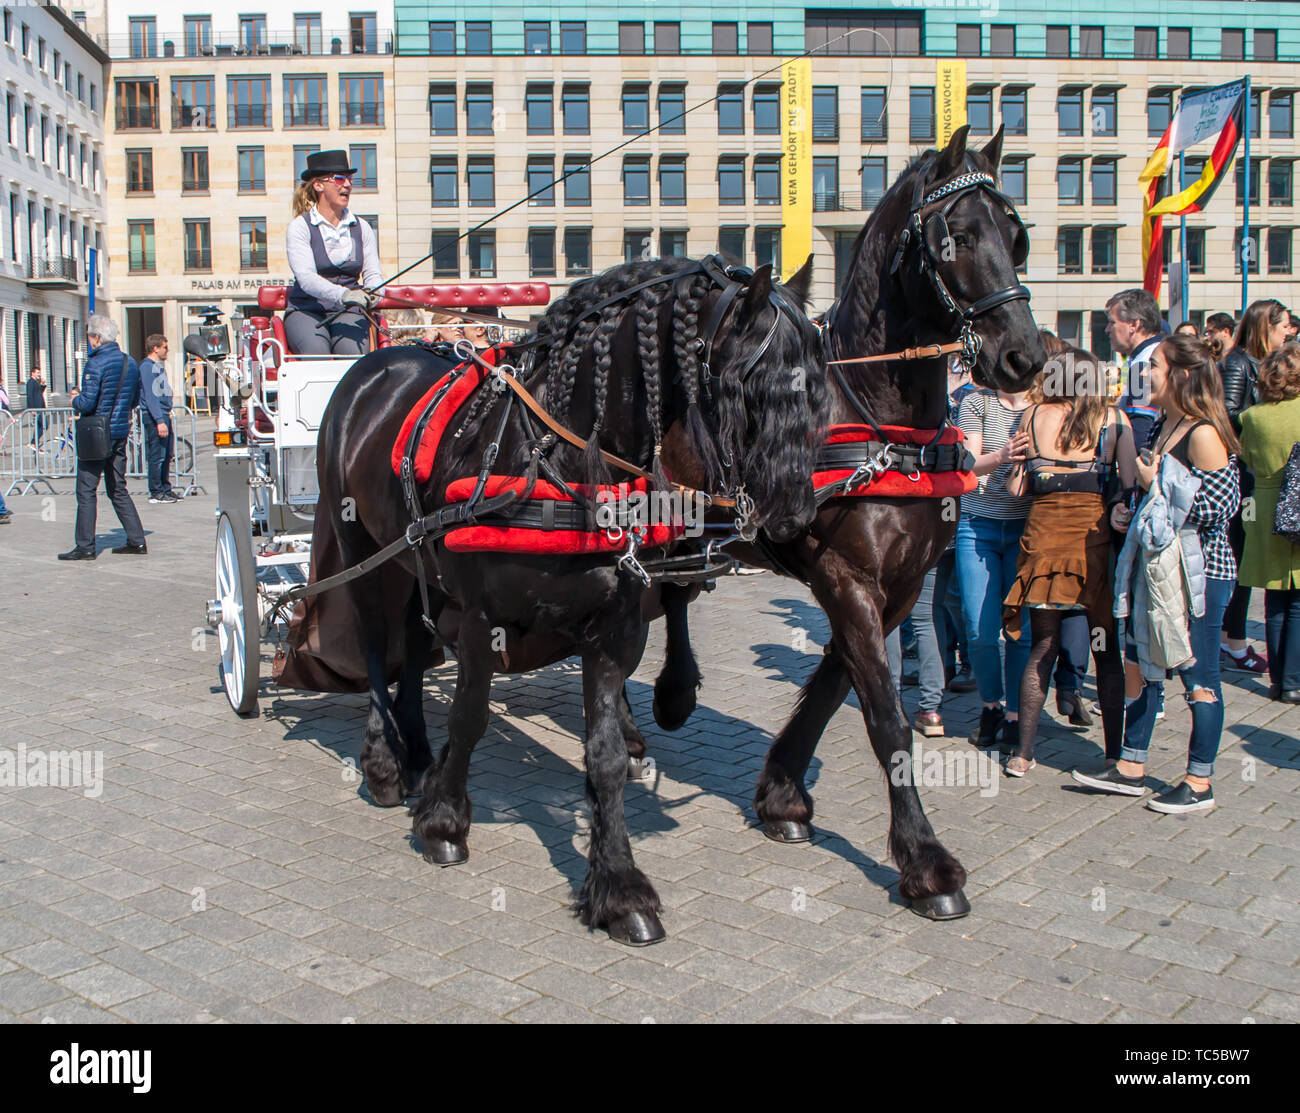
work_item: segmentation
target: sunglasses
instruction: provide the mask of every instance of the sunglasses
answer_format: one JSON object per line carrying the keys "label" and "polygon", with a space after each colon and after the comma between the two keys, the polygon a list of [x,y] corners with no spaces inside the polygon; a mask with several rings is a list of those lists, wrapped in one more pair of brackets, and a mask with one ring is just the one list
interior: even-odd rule
{"label": "sunglasses", "polygon": [[328,176],[329,179],[338,184],[351,184],[353,180],[354,175],[350,174],[333,174]]}

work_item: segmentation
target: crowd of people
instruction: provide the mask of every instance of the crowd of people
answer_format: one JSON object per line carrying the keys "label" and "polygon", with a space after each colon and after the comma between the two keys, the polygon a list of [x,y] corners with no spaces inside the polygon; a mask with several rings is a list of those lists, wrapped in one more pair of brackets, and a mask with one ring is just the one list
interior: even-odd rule
{"label": "crowd of people", "polygon": [[[1005,774],[1023,778],[1035,768],[1035,742],[1053,673],[1059,714],[1077,728],[1093,722],[1082,686],[1090,655],[1094,663],[1105,760],[1072,773],[1075,780],[1099,791],[1146,797],[1145,765],[1155,724],[1164,714],[1164,680],[1177,674],[1193,716],[1185,778],[1147,801],[1148,808],[1167,813],[1203,812],[1214,807],[1211,779],[1224,725],[1221,671],[1268,675],[1270,699],[1300,704],[1300,546],[1274,525],[1280,496],[1300,471],[1300,323],[1274,298],[1252,302],[1239,322],[1223,312],[1208,317],[1202,333],[1188,321],[1167,332],[1155,299],[1144,290],[1124,290],[1107,302],[1107,333],[1124,366],[1119,378],[1095,355],[1043,333],[1050,360],[1024,394],[974,387],[956,366],[949,377],[950,409],[974,457],[978,488],[963,498],[954,545],[929,578],[912,616],[923,687],[913,728],[927,737],[944,734],[930,660],[941,662],[951,692],[961,681],[960,658],[968,662],[983,707],[971,743],[1006,752]],[[1246,619],[1252,590],[1264,590],[1266,656],[1247,643]]]}

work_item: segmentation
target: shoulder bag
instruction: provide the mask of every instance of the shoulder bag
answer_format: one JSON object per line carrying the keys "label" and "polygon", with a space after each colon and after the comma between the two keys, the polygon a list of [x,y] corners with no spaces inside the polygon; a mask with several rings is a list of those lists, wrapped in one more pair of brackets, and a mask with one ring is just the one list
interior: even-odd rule
{"label": "shoulder bag", "polygon": [[1296,442],[1293,446],[1284,469],[1275,514],[1272,533],[1286,538],[1294,544],[1300,545],[1300,442]]}

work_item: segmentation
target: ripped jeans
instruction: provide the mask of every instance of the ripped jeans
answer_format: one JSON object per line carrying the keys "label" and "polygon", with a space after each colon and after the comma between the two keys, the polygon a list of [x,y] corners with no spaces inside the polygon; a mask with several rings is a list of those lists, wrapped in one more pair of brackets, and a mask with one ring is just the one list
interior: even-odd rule
{"label": "ripped jeans", "polygon": [[[1192,721],[1187,770],[1192,776],[1211,777],[1220,743],[1224,719],[1220,679],[1219,648],[1224,614],[1237,581],[1207,578],[1204,617],[1191,620],[1189,631],[1191,648],[1195,656],[1193,663],[1177,671],[1187,694],[1201,688],[1214,694],[1213,701],[1188,700]],[[1155,723],[1157,682],[1148,682],[1128,708],[1121,759],[1145,764]]]}

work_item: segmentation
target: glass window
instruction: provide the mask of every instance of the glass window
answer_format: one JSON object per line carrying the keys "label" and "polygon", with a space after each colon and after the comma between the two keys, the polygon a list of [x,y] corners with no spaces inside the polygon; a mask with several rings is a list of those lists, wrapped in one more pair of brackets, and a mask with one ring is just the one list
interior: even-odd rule
{"label": "glass window", "polygon": [[527,135],[549,135],[554,133],[553,116],[553,86],[549,84],[529,84],[526,88],[526,125]]}
{"label": "glass window", "polygon": [[755,265],[760,267],[766,265],[771,265],[775,273],[780,273],[781,267],[781,229],[777,227],[757,227],[755,231],[754,239],[755,247]]}
{"label": "glass window", "polygon": [[1000,171],[1000,181],[1003,192],[1012,203],[1021,204],[1027,203],[1027,159],[1004,159]]}
{"label": "glass window", "polygon": [[719,228],[718,250],[719,254],[724,255],[729,261],[739,264],[744,263],[747,230],[745,226],[723,226]]}
{"label": "glass window", "polygon": [[453,156],[433,156],[430,161],[431,203],[433,207],[455,207],[459,204],[458,191],[458,168],[457,159]]}
{"label": "glass window", "polygon": [[988,136],[993,134],[993,91],[991,87],[972,87],[967,93],[967,121],[971,136]]}
{"label": "glass window", "polygon": [[1057,316],[1057,336],[1067,343],[1073,346],[1079,346],[1082,342],[1082,312],[1075,310],[1059,310]]}
{"label": "glass window", "polygon": [[834,156],[822,157],[813,158],[813,193],[814,211],[837,211],[840,207],[838,168],[838,158]]}
{"label": "glass window", "polygon": [[172,127],[201,130],[216,128],[214,104],[214,79],[210,77],[172,78]]}
{"label": "glass window", "polygon": [[209,192],[209,153],[207,147],[201,148],[186,148],[181,151],[182,171],[182,193]]}
{"label": "glass window", "polygon": [[468,135],[493,135],[493,88],[491,84],[479,85],[467,85],[465,103]]}
{"label": "glass window", "polygon": [[242,193],[265,192],[265,156],[264,147],[239,147],[237,152],[238,162],[238,189]]}
{"label": "glass window", "polygon": [[284,80],[284,127],[328,127],[328,111],[326,78],[322,76],[304,77],[287,75]]}
{"label": "glass window", "polygon": [[354,180],[353,192],[370,192],[378,190],[377,146],[373,144],[349,145],[348,151],[350,164],[356,168]]}
{"label": "glass window", "polygon": [[589,275],[592,270],[591,243],[592,233],[590,228],[581,228],[567,227],[564,232],[565,276],[576,276]]}
{"label": "glass window", "polygon": [[155,270],[154,223],[151,219],[139,221],[128,221],[128,246],[129,250],[128,263],[130,272],[151,272]]}
{"label": "glass window", "polygon": [[935,92],[933,87],[912,87],[910,91],[909,110],[909,138],[914,141],[935,141]]}
{"label": "glass window", "polygon": [[429,54],[434,55],[453,55],[456,51],[456,31],[454,22],[429,22]]}
{"label": "glass window", "polygon": [[586,22],[561,22],[560,27],[561,54],[586,54]]}
{"label": "glass window", "polygon": [[1234,243],[1238,248],[1234,251],[1234,264],[1236,273],[1241,274],[1241,258],[1243,254],[1249,259],[1249,273],[1254,274],[1259,273],[1260,258],[1260,229],[1252,226],[1248,238],[1243,242],[1243,226],[1237,226],[1235,230]]}
{"label": "glass window", "polygon": [[957,41],[956,46],[956,52],[959,57],[980,57],[982,53],[982,26],[978,24],[958,24],[956,28]]}
{"label": "glass window", "polygon": [[738,53],[738,24],[730,22],[713,22],[712,27],[712,54],[717,55],[730,55]]}
{"label": "glass window", "polygon": [[467,164],[467,190],[470,207],[492,207],[495,203],[494,174],[494,162],[491,156],[485,157],[469,157]]}
{"label": "glass window", "polygon": [[1098,88],[1093,91],[1091,101],[1091,112],[1092,134],[1096,136],[1116,136],[1117,94],[1113,88]]}
{"label": "glass window", "polygon": [[469,234],[468,239],[469,270],[471,278],[496,278],[496,240],[494,231],[479,231]]}
{"label": "glass window", "polygon": [[1058,203],[1064,205],[1083,205],[1083,162],[1078,159],[1063,159],[1058,162],[1057,171],[1058,193]]}
{"label": "glass window", "polygon": [[993,24],[990,28],[990,57],[1015,57],[1015,26],[1011,24]]}
{"label": "glass window", "polygon": [[886,158],[882,156],[869,156],[863,158],[861,164],[861,205],[864,210],[871,210],[882,199],[888,187],[886,164]]}
{"label": "glass window", "polygon": [[660,256],[665,257],[685,257],[687,253],[687,230],[661,230],[660,237]]}
{"label": "glass window", "polygon": [[812,102],[813,106],[813,141],[838,140],[838,88],[834,86],[814,86]]}
{"label": "glass window", "polygon": [[554,160],[550,155],[528,156],[526,168],[526,187],[530,207],[553,207],[555,203],[555,193],[553,184],[554,174]]}
{"label": "glass window", "polygon": [[1268,114],[1269,118],[1269,132],[1270,138],[1293,138],[1293,94],[1289,92],[1274,92],[1270,97]]}
{"label": "glass window", "polygon": [[653,240],[652,229],[625,229],[623,241],[624,262],[633,262],[639,260],[649,259],[653,257]]}
{"label": "glass window", "polygon": [[345,126],[383,127],[383,114],[384,102],[383,79],[381,75],[346,75],[340,75],[340,103],[341,123]]}
{"label": "glass window", "polygon": [[306,167],[307,156],[320,150],[320,144],[298,144],[293,147],[294,159],[294,181],[301,180],[301,176]]}
{"label": "glass window", "polygon": [[1292,229],[1287,227],[1269,228],[1267,236],[1268,260],[1268,274],[1290,274],[1292,270]]}
{"label": "glass window", "polygon": [[1134,31],[1134,57],[1140,59],[1154,59],[1158,57],[1158,27],[1136,27]]}
{"label": "glass window", "polygon": [[766,22],[748,22],[747,27],[747,53],[751,55],[759,55],[770,56],[773,52],[773,24]]}
{"label": "glass window", "polygon": [[563,129],[565,134],[590,134],[590,94],[588,85],[564,84],[562,91]]}
{"label": "glass window", "polygon": [[153,161],[151,149],[127,149],[126,153],[126,193],[153,193]]}
{"label": "glass window", "polygon": [[882,140],[887,138],[887,91],[885,87],[870,86],[861,88],[861,139],[866,140]]}
{"label": "glass window", "polygon": [[530,276],[539,277],[554,276],[556,272],[555,257],[556,233],[554,228],[530,228],[528,232],[527,248],[528,252]]}
{"label": "glass window", "polygon": [[1247,124],[1251,138],[1261,138],[1262,93],[1258,90],[1252,90],[1247,105]]}
{"label": "glass window", "polygon": [[239,20],[239,41],[244,53],[261,53],[265,52],[267,40],[267,22],[264,13],[254,15],[240,15]]}
{"label": "glass window", "polygon": [[780,86],[755,86],[753,98],[754,134],[759,135],[764,134],[779,135],[781,130],[780,109]]}
{"label": "glass window", "polygon": [[271,86],[269,77],[232,76],[228,78],[228,128],[268,128],[272,126],[271,109]]}
{"label": "glass window", "polygon": [[212,45],[212,28],[210,16],[185,16],[183,23],[185,53],[187,57],[213,54]]}
{"label": "glass window", "polygon": [[742,86],[730,85],[719,85],[716,103],[719,135],[743,135],[745,131],[744,110],[744,92]]}
{"label": "glass window", "polygon": [[564,160],[565,184],[565,206],[586,206],[591,204],[590,181],[590,172],[587,162],[587,156],[566,156]]}
{"label": "glass window", "polygon": [[639,55],[645,53],[645,25],[641,22],[619,22],[618,26],[619,46],[619,53],[626,55]]}
{"label": "glass window", "polygon": [[1079,57],[1084,58],[1090,58],[1099,59],[1104,57],[1104,26],[1079,26]]}
{"label": "glass window", "polygon": [[1269,161],[1268,174],[1269,207],[1291,207],[1293,203],[1292,198],[1292,170],[1293,164],[1290,160],[1275,158]]}
{"label": "glass window", "polygon": [[1058,89],[1057,105],[1059,134],[1063,136],[1083,136],[1083,89],[1075,87]]}
{"label": "glass window", "polygon": [[[1260,203],[1260,181],[1263,169],[1263,159],[1253,158],[1250,161],[1250,177],[1249,190],[1250,204],[1257,207]],[[1238,157],[1235,161],[1235,204],[1241,207],[1244,203],[1245,193],[1245,160]]]}
{"label": "glass window", "polygon": [[465,46],[466,54],[477,55],[487,55],[492,53],[492,26],[490,22],[465,22]]}
{"label": "glass window", "polygon": [[460,274],[459,251],[459,236],[455,229],[433,229],[431,233],[431,249],[434,278],[458,278]]}
{"label": "glass window", "polygon": [[241,270],[267,270],[267,236],[266,219],[262,217],[254,218],[240,218],[239,223],[240,249],[240,260]]}
{"label": "glass window", "polygon": [[1147,98],[1147,128],[1149,137],[1161,137],[1168,126],[1172,115],[1172,91],[1167,89],[1156,89],[1149,92]]}
{"label": "glass window", "polygon": [[624,84],[622,94],[623,134],[638,134],[649,129],[649,86],[640,84],[635,85]]}
{"label": "glass window", "polygon": [[659,162],[659,204],[666,206],[684,206],[686,202],[686,156],[661,156]]}
{"label": "glass window", "polygon": [[754,159],[754,188],[756,205],[780,205],[780,156],[758,155]]}
{"label": "glass window", "polygon": [[1058,229],[1057,243],[1058,263],[1058,273],[1066,275],[1083,274],[1083,228],[1066,226]]}
{"label": "glass window", "polygon": [[1221,41],[1220,56],[1222,60],[1244,60],[1245,31],[1240,29],[1221,28]]}
{"label": "glass window", "polygon": [[650,205],[650,169],[649,158],[644,156],[625,156],[622,169],[623,189],[623,200],[625,205]]}
{"label": "glass window", "polygon": [[1190,274],[1205,274],[1205,229],[1189,227],[1187,231],[1187,249],[1188,269]]}
{"label": "glass window", "polygon": [[457,135],[457,127],[456,88],[454,84],[429,84],[430,135]]}
{"label": "glass window", "polygon": [[531,55],[545,55],[551,53],[550,30],[550,24],[545,22],[524,22],[524,45],[525,53]]}
{"label": "glass window", "polygon": [[1170,27],[1167,31],[1167,39],[1166,54],[1169,59],[1191,59],[1191,28],[1185,27]]}
{"label": "glass window", "polygon": [[661,134],[685,134],[686,129],[685,108],[685,85],[661,83],[658,90],[658,109]]}
{"label": "glass window", "polygon": [[1046,29],[1046,55],[1050,58],[1069,58],[1071,54],[1071,27],[1067,25],[1049,25]]}
{"label": "glass window", "polygon": [[[129,16],[130,58],[157,58],[156,18],[152,16]],[[23,23],[22,28],[23,37],[22,54],[28,56],[29,47],[28,40],[29,31],[27,25]]]}
{"label": "glass window", "polygon": [[1113,206],[1117,204],[1117,162],[1112,159],[1094,159],[1091,170],[1092,204],[1097,205]]}
{"label": "glass window", "polygon": [[323,54],[323,43],[321,17],[319,13],[295,13],[294,18],[294,46],[297,53],[316,55]]}
{"label": "glass window", "polygon": [[1183,160],[1183,171],[1180,188],[1184,189],[1195,183],[1199,178],[1204,168],[1206,161],[1205,157],[1185,156]]}
{"label": "glass window", "polygon": [[[810,50],[820,47],[826,48],[824,52],[833,55],[858,55],[871,56],[920,55],[922,19],[919,15],[898,16],[888,12],[853,12],[805,16],[805,47]],[[872,29],[877,34],[856,34],[831,42],[848,31],[858,28]]]}
{"label": "glass window", "polygon": [[186,271],[203,271],[211,269],[211,251],[210,220],[206,219],[189,219],[184,221],[184,266]]}
{"label": "glass window", "polygon": [[745,205],[745,197],[744,156],[723,156],[718,160],[719,205]]}
{"label": "glass window", "polygon": [[350,13],[349,20],[351,54],[377,54],[378,50],[377,17],[375,13]]}

